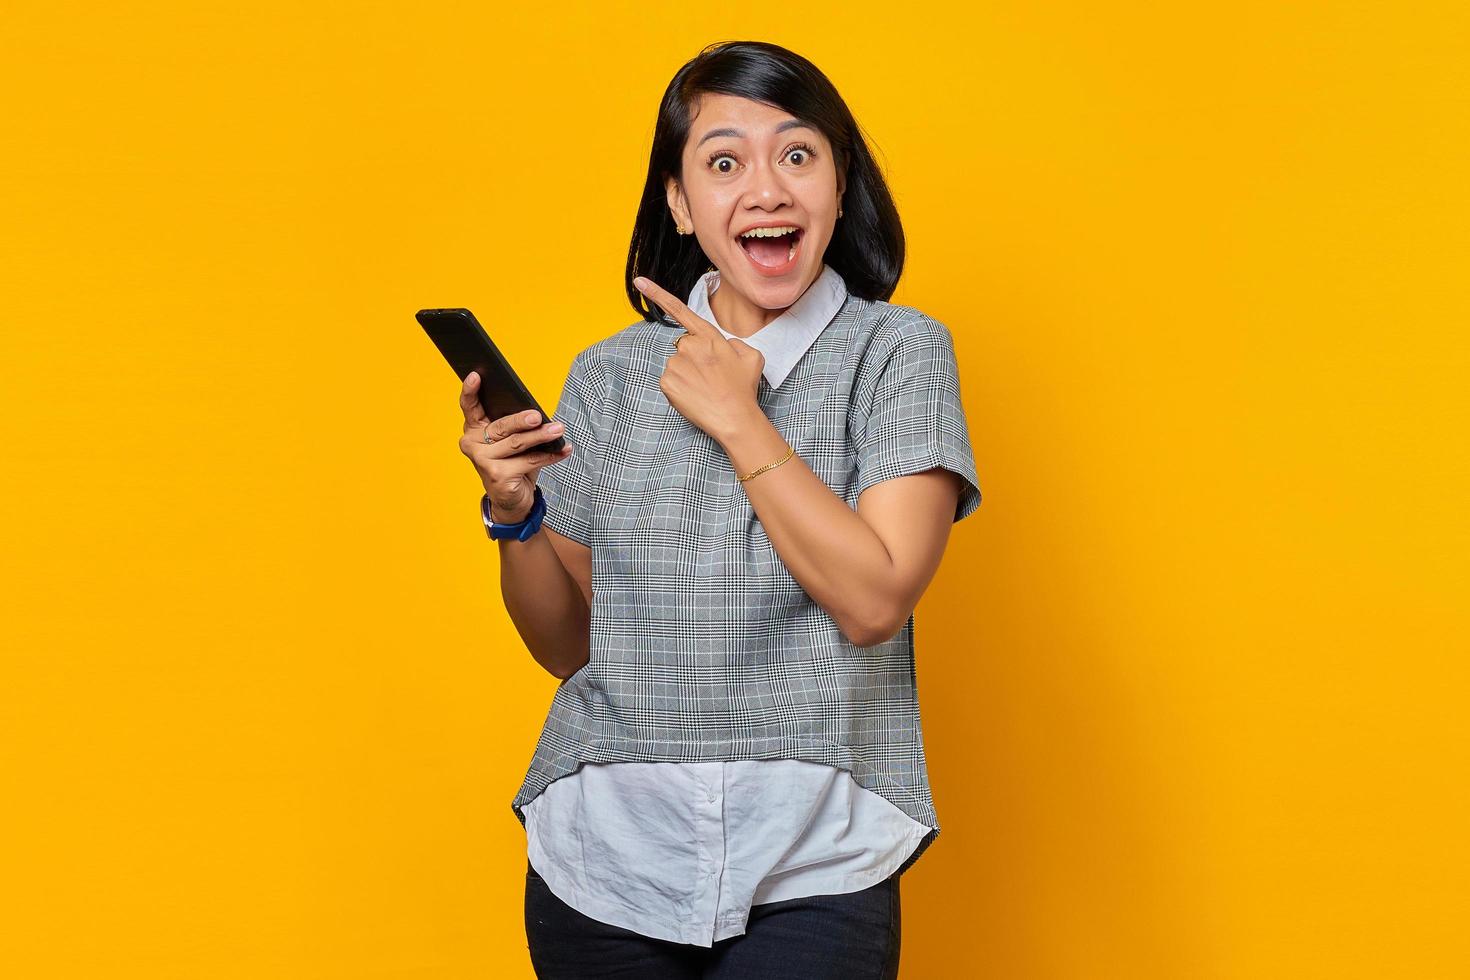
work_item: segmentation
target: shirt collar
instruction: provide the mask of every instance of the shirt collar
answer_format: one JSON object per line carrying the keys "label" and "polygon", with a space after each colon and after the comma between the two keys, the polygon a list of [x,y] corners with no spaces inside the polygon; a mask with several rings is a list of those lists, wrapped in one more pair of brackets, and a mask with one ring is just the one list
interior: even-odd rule
{"label": "shirt collar", "polygon": [[[844,277],[825,262],[822,272],[794,303],[768,324],[749,337],[740,339],[764,355],[763,373],[772,388],[779,386],[846,301],[848,292]],[[692,312],[716,326],[727,339],[737,339],[719,325],[710,307],[709,296],[719,288],[720,274],[717,268],[703,274],[691,290],[686,304]]]}

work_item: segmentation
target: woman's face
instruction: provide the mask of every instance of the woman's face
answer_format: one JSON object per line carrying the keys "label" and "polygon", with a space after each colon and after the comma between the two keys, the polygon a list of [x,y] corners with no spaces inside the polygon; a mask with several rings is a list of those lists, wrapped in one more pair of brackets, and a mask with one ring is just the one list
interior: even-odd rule
{"label": "woman's face", "polygon": [[[720,272],[721,294],[729,287],[751,306],[779,311],[793,304],[822,271],[825,251],[832,238],[843,185],[835,167],[830,143],[821,131],[798,120],[785,111],[748,99],[722,94],[704,93],[683,152],[683,184],[671,177],[667,183],[669,207],[677,221],[693,231],[706,256]],[[741,235],[754,226],[795,226],[794,236],[750,238]]]}

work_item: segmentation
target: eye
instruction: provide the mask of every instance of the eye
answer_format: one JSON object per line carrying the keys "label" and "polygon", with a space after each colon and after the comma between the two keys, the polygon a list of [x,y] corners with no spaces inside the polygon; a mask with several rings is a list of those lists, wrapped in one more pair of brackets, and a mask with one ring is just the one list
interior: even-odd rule
{"label": "eye", "polygon": [[[708,159],[708,166],[714,166],[716,161],[723,158],[729,159],[733,161],[735,159],[733,155],[726,151],[715,151]],[[732,171],[729,169],[717,169],[717,173],[727,174]]]}
{"label": "eye", "polygon": [[805,161],[816,155],[813,147],[806,143],[794,143],[788,152],[788,156],[792,154],[800,153]]}

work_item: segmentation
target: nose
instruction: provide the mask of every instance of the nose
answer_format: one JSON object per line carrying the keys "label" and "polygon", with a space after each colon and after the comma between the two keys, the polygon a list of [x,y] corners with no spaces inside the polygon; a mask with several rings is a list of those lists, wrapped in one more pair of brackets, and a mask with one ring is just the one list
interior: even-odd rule
{"label": "nose", "polygon": [[751,168],[745,203],[747,207],[756,207],[766,210],[771,210],[784,204],[790,204],[792,200],[785,183],[785,176],[777,165],[763,161],[756,164]]}

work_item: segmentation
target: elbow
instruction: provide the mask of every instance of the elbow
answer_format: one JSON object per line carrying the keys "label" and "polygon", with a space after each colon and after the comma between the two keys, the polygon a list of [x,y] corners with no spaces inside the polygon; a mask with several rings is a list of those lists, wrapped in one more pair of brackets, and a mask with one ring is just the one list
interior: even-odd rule
{"label": "elbow", "polygon": [[853,620],[842,626],[843,635],[857,647],[866,648],[879,645],[890,640],[900,632],[907,623],[911,613],[905,610],[900,618],[899,612],[885,608],[874,610],[875,615]]}
{"label": "elbow", "polygon": [[542,662],[548,672],[559,679],[563,684],[587,666],[590,661],[590,631],[584,628],[576,635],[577,649],[564,650],[565,656],[554,661]]}
{"label": "elbow", "polygon": [[590,661],[586,659],[573,665],[559,666],[558,668],[549,670],[552,675],[557,678],[563,683],[572,677],[584,667]]}

